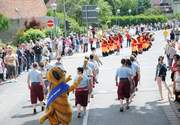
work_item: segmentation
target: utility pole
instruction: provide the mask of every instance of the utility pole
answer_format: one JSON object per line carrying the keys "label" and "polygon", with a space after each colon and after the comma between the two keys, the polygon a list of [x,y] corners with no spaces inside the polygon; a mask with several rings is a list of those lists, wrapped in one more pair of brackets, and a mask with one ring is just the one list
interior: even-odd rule
{"label": "utility pole", "polygon": [[63,0],[63,4],[64,12],[64,33],[65,39],[67,37],[67,33],[66,20],[66,0]]}

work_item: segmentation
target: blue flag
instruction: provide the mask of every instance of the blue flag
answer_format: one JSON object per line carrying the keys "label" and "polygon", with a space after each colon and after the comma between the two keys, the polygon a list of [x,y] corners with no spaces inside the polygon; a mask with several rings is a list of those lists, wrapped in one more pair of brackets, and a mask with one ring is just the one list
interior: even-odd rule
{"label": "blue flag", "polygon": [[53,89],[52,90],[49,94],[47,101],[47,107],[58,97],[64,93],[69,89],[69,85],[65,83],[61,83]]}

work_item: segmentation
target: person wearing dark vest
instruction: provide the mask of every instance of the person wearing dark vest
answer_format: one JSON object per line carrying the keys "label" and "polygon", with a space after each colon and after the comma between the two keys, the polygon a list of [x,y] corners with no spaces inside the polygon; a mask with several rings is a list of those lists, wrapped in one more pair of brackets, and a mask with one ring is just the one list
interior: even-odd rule
{"label": "person wearing dark vest", "polygon": [[39,63],[41,62],[42,58],[42,52],[43,48],[38,44],[40,43],[36,43],[36,45],[32,48],[34,52],[35,56],[35,61]]}

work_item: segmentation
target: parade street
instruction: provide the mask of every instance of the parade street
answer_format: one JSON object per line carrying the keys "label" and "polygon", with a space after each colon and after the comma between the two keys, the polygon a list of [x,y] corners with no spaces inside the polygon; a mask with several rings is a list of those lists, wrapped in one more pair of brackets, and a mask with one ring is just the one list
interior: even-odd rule
{"label": "parade street", "polygon": [[[99,81],[94,91],[94,97],[89,104],[87,112],[85,116],[79,119],[77,117],[76,107],[74,105],[74,94],[72,93],[70,94],[69,99],[73,108],[73,119],[70,125],[172,125],[180,125],[180,123],[172,113],[171,118],[173,119],[168,119],[168,115],[165,110],[170,107],[167,100],[162,101],[158,101],[160,97],[159,96],[158,89],[155,81],[154,80],[155,74],[155,70],[158,56],[163,55],[164,51],[163,48],[165,45],[163,38],[162,32],[155,32],[155,40],[151,49],[143,54],[138,56],[138,60],[140,64],[141,70],[141,79],[138,91],[130,106],[130,110],[123,112],[124,113],[119,112],[119,102],[117,99],[117,89],[115,81],[115,77],[116,69],[121,65],[120,61],[122,57],[128,57],[131,51],[130,48],[125,48],[121,49],[120,55],[112,55],[107,57],[101,58],[103,64],[100,68],[100,73],[98,77]],[[27,84],[27,73],[25,73],[19,77],[17,82],[13,83],[7,83],[0,86],[0,115],[1,113],[0,121],[0,125],[39,125],[38,119],[42,114],[39,107],[37,110],[38,114],[34,115],[32,113],[32,108],[30,102],[29,92]],[[85,54],[77,54],[67,57],[63,57],[63,63],[68,74],[71,74],[73,79],[76,74],[76,69],[78,66],[82,66]],[[168,74],[167,78],[170,85],[170,76]],[[164,89],[164,96],[168,96],[167,95]],[[48,125],[48,120],[47,122],[43,125]],[[100,54],[99,51],[96,53]],[[174,121],[171,120],[174,119]]]}

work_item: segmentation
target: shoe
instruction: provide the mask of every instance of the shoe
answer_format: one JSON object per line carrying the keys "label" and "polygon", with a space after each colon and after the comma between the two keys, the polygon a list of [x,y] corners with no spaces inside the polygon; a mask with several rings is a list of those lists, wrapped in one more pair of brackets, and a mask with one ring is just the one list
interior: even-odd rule
{"label": "shoe", "polygon": [[45,109],[43,105],[41,108],[41,111],[44,111]]}
{"label": "shoe", "polygon": [[81,113],[78,113],[78,114],[77,118],[81,118]]}
{"label": "shoe", "polygon": [[126,106],[127,111],[129,109],[131,108],[128,106]]}
{"label": "shoe", "polygon": [[123,112],[124,111],[122,107],[120,108],[120,112]]}
{"label": "shoe", "polygon": [[91,95],[91,98],[94,98],[94,95]]}
{"label": "shoe", "polygon": [[46,104],[44,101],[43,103],[44,107]]}
{"label": "shoe", "polygon": [[37,113],[36,109],[33,109],[33,114],[36,114]]}

